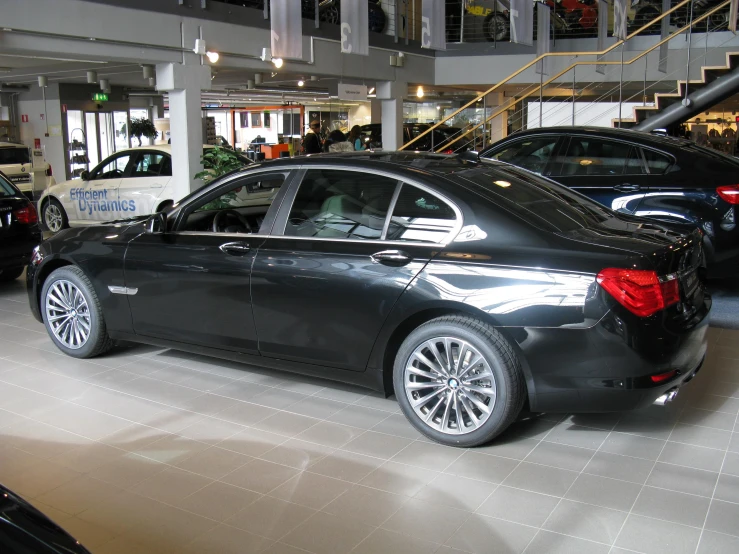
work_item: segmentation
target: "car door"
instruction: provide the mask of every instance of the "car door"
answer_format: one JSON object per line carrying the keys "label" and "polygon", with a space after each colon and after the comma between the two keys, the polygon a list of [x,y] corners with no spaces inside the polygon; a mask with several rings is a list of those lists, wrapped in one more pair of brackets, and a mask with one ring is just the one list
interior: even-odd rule
{"label": "car door", "polygon": [[541,175],[548,175],[564,140],[562,136],[551,133],[537,135],[529,135],[515,139],[496,145],[484,153],[483,157],[509,163]]}
{"label": "car door", "polygon": [[107,158],[91,171],[87,180],[81,180],[79,185],[70,188],[67,195],[62,201],[70,222],[74,224],[88,223],[118,219],[132,215],[129,210],[129,205],[123,205],[119,200],[119,188],[122,180],[129,170],[132,160],[131,151],[122,151]]}
{"label": "car door", "polygon": [[[180,209],[165,233],[144,233],[131,242],[126,253],[125,266],[125,281],[135,333],[146,336],[228,350],[257,354],[257,342],[251,304],[250,271],[258,247],[264,240],[273,219],[273,202],[290,174],[289,170],[263,171],[229,180],[213,190],[191,200]],[[257,204],[251,196],[271,189],[274,193]],[[227,216],[220,219],[223,225],[214,230],[213,223],[221,211]],[[251,233],[241,225],[239,215],[250,220]]]}
{"label": "car door", "polygon": [[551,178],[616,211],[632,214],[636,211],[644,196],[647,189],[645,164],[638,146],[625,141],[613,140],[591,135],[573,135],[564,147],[563,153],[552,167],[550,173]]}
{"label": "car door", "polygon": [[131,215],[147,215],[155,212],[160,202],[160,197],[169,183],[172,173],[172,167],[169,154],[160,151],[148,150],[137,151],[132,163],[130,173],[124,176],[121,180],[119,188],[119,198],[122,204],[127,204]]}
{"label": "car door", "polygon": [[365,369],[373,343],[395,302],[416,275],[456,232],[462,225],[460,211],[437,193],[419,183],[406,182],[387,172],[311,165],[304,173],[298,187],[285,197],[273,233],[259,248],[252,271],[252,292],[260,355],[356,371]]}

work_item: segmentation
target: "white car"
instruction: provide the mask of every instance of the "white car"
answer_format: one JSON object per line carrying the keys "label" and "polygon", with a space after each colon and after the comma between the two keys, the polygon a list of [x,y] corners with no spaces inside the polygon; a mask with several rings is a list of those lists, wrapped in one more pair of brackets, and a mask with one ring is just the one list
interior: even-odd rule
{"label": "white car", "polygon": [[[28,146],[21,144],[0,142],[0,172],[4,173],[9,180],[15,184],[22,193],[31,198],[34,190],[42,190],[56,183],[52,174],[51,166],[46,162],[41,169],[34,172],[32,160],[32,151]],[[42,183],[34,183],[35,179],[43,179]]]}
{"label": "white car", "polygon": [[[175,201],[172,174],[171,145],[155,145],[122,150],[108,157],[80,179],[70,180],[50,186],[42,195],[38,203],[42,221],[47,230],[55,233],[69,226],[79,226],[155,213]],[[236,154],[245,165],[252,163],[246,157]],[[204,144],[204,150],[213,147]]]}

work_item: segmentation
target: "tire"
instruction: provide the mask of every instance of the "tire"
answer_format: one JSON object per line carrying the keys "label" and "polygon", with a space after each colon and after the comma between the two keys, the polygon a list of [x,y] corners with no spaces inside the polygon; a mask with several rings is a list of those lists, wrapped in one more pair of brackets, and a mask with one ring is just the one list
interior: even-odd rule
{"label": "tire", "polygon": [[506,16],[500,13],[490,13],[485,18],[483,25],[483,30],[486,40],[490,42],[498,42],[506,40],[509,36],[510,21]]}
{"label": "tire", "polygon": [[0,271],[0,282],[10,282],[16,280],[23,272],[26,267],[22,267],[12,268],[7,268]]}
{"label": "tire", "polygon": [[[91,358],[107,352],[114,344],[108,334],[98,298],[91,283],[82,270],[75,266],[66,266],[54,270],[47,278],[42,289],[40,307],[44,323],[53,342],[64,353],[77,358]],[[64,317],[56,321],[50,321],[52,317]],[[81,340],[86,330],[87,325],[87,337]],[[72,323],[67,325],[68,318],[72,318]]]}
{"label": "tire", "polygon": [[66,213],[59,201],[54,198],[50,198],[44,201],[42,209],[42,220],[44,229],[55,234],[64,229],[69,227]]}
{"label": "tire", "polygon": [[[418,431],[431,439],[448,446],[471,447],[487,443],[506,429],[520,413],[526,400],[526,386],[521,364],[511,346],[491,325],[467,316],[443,316],[425,323],[409,334],[400,347],[394,363],[393,378],[397,400],[404,414]],[[465,352],[462,357],[466,365],[441,378],[438,371],[439,365],[444,373],[444,361],[434,367],[419,361],[415,354],[420,352],[429,362],[444,360],[446,344],[456,366],[460,350]],[[494,392],[490,395],[470,390],[471,385],[481,391]],[[429,398],[414,408],[410,402]],[[429,347],[433,342],[440,356],[436,356]],[[458,432],[458,416],[462,421],[462,433]],[[480,356],[479,362],[469,365],[476,355]],[[420,388],[419,384],[429,383],[433,386]],[[476,379],[466,379],[473,374],[480,377]],[[488,409],[487,413],[480,410],[480,405]],[[439,382],[431,381],[429,377],[437,378]],[[451,400],[456,398],[457,408]],[[466,378],[457,380],[458,375]],[[423,420],[430,417],[430,423]]]}

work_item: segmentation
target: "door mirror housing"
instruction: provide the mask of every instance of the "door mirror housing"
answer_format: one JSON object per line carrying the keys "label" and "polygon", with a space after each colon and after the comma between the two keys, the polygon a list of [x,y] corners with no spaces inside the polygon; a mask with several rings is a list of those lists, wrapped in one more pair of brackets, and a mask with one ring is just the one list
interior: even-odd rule
{"label": "door mirror housing", "polygon": [[80,177],[82,181],[89,181],[89,171],[85,171],[87,170],[81,172]]}
{"label": "door mirror housing", "polygon": [[146,234],[162,234],[166,233],[167,219],[167,215],[163,212],[158,212],[150,217],[146,222]]}

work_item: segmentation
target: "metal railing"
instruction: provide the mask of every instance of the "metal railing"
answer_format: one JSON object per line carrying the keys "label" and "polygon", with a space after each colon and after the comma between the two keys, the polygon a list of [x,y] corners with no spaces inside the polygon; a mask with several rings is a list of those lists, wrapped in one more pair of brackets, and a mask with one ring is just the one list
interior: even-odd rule
{"label": "metal railing", "polygon": [[[528,69],[535,66],[538,62],[547,58],[557,58],[568,57],[572,59],[584,56],[596,56],[597,59],[588,61],[578,60],[545,81],[542,76],[539,84],[529,85],[525,91],[519,92],[513,100],[498,107],[489,115],[485,113],[480,122],[449,137],[438,150],[448,151],[461,140],[477,144],[476,133],[482,133],[484,143],[485,126],[498,116],[505,113],[518,103],[538,92],[540,101],[543,99],[545,87],[555,85],[565,75],[572,71],[573,75],[572,79],[567,79],[571,89],[575,89],[577,85],[575,78],[577,66],[618,66],[620,71],[626,66],[631,65],[666,43],[714,15],[729,7],[731,0],[725,0],[713,8],[694,18],[674,32],[629,60],[605,60],[603,57],[623,45],[629,40],[660,24],[661,20],[689,5],[694,0],[683,0],[651,21],[630,33],[625,39],[616,41],[613,45],[601,51],[579,52],[551,52],[535,58],[473,100],[464,105],[407,143],[401,146],[400,150],[408,148],[429,133],[453,120],[466,110],[477,107],[478,103],[482,101]],[[623,102],[622,81],[619,85],[619,103]],[[477,130],[483,127],[482,131]]]}

